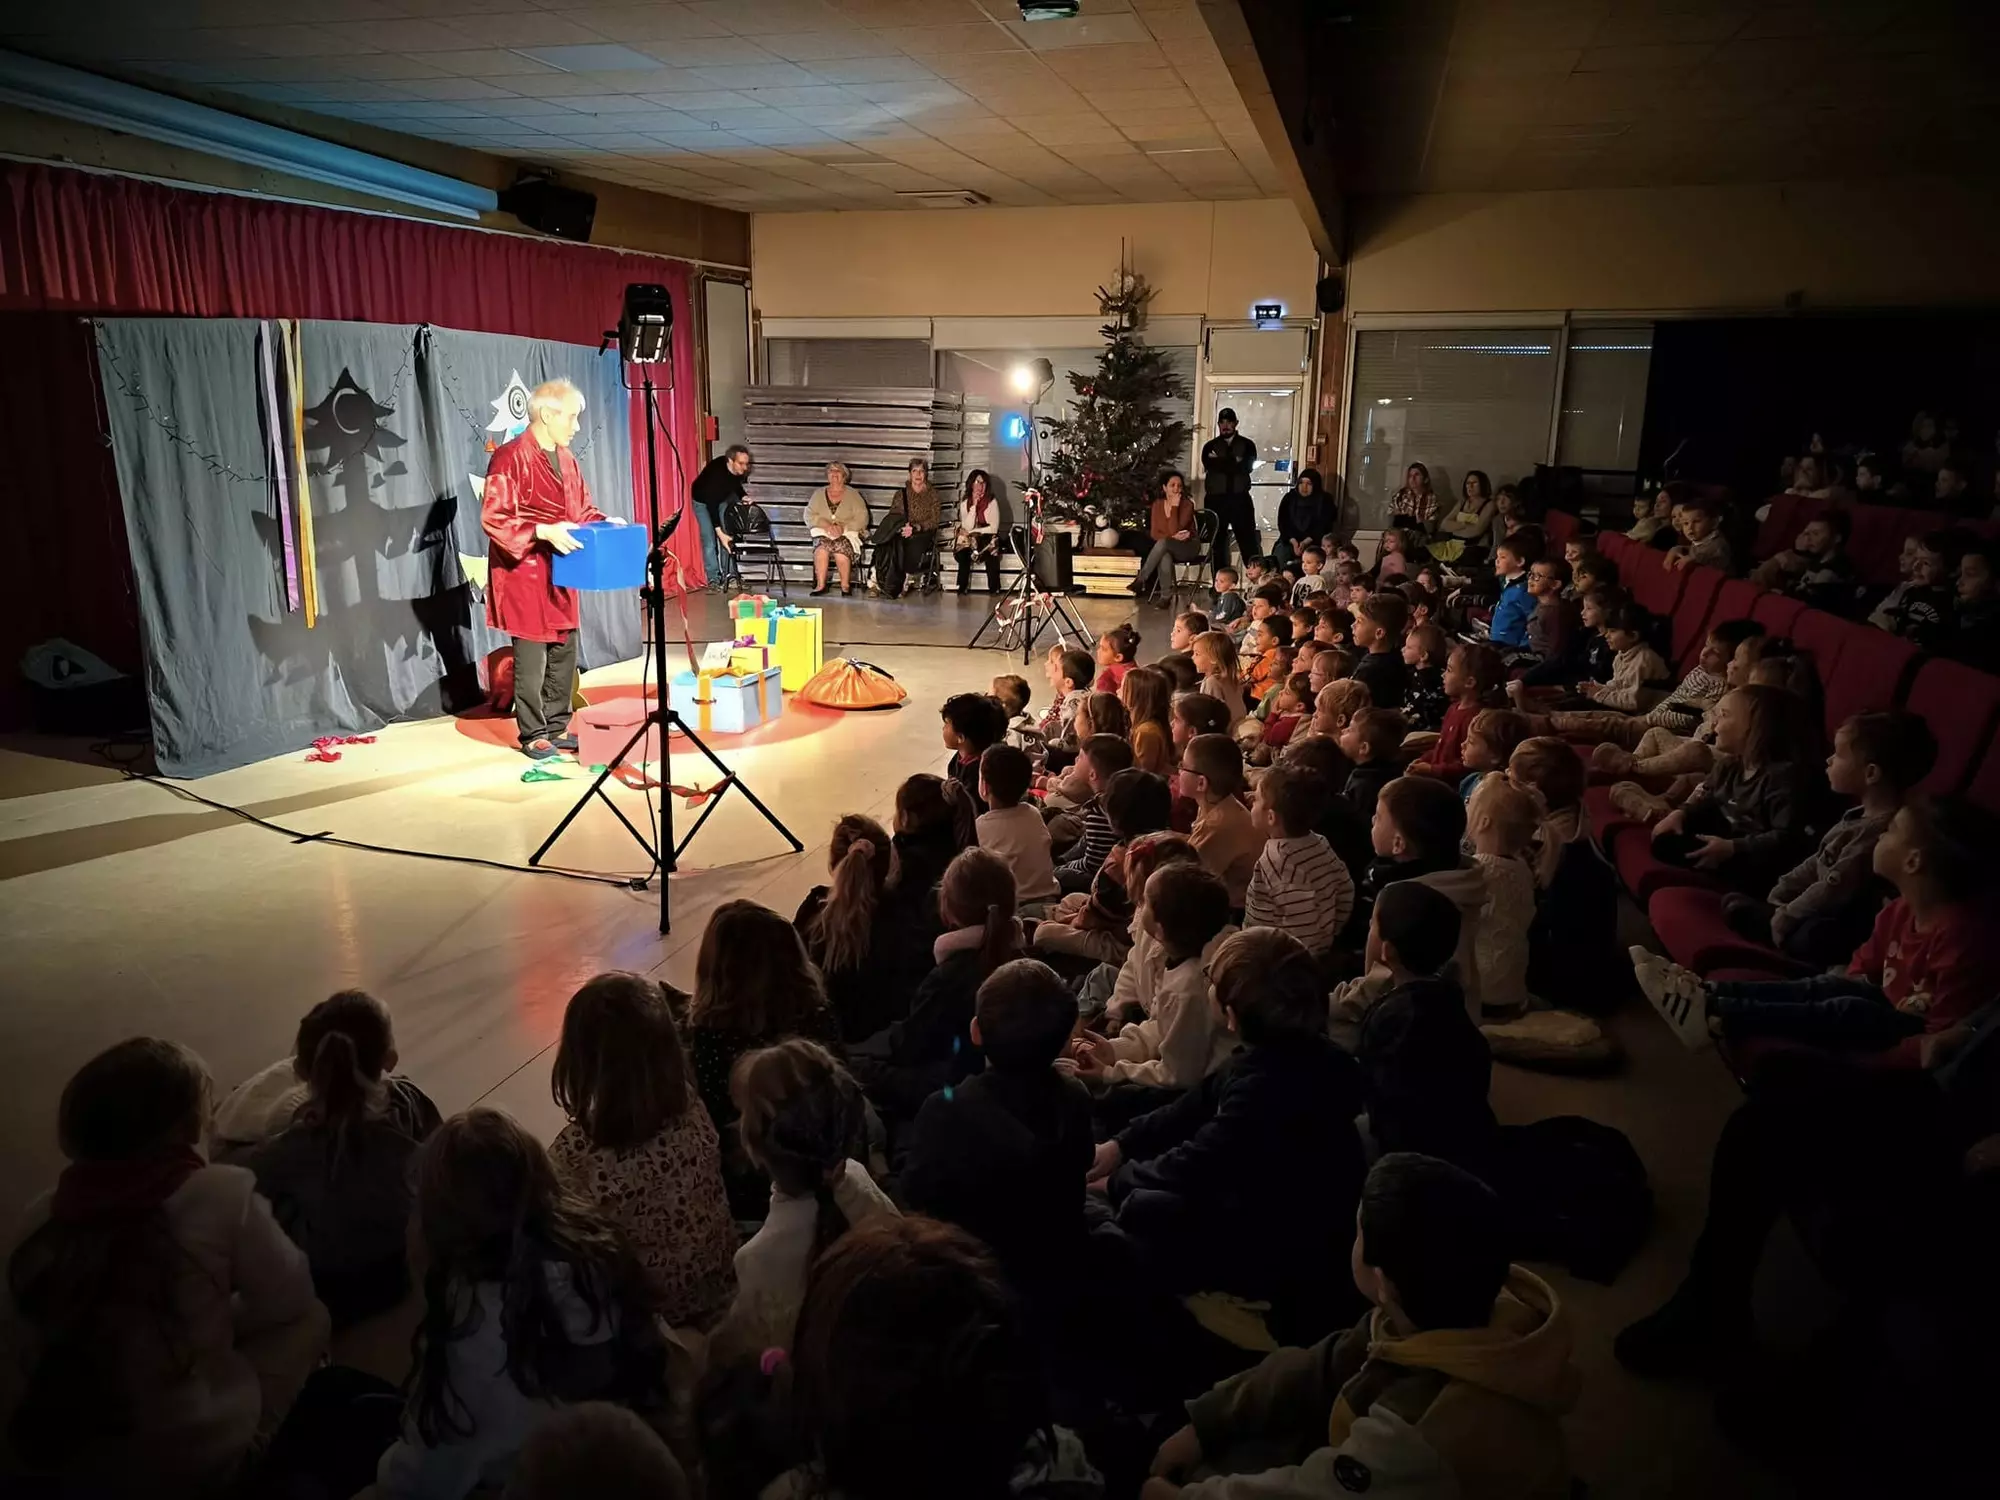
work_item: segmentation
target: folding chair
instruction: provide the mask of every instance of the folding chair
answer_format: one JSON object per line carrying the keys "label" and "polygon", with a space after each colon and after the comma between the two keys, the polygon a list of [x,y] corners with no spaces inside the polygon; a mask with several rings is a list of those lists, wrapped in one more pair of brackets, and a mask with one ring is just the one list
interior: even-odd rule
{"label": "folding chair", "polygon": [[752,567],[759,568],[763,574],[757,585],[766,592],[775,587],[782,597],[789,597],[788,582],[781,553],[769,528],[769,520],[758,506],[755,516],[763,522],[760,529],[749,531],[735,538],[733,546],[728,550],[728,574],[739,586],[748,587],[751,581],[746,570]]}
{"label": "folding chair", "polygon": [[[1180,613],[1184,594],[1190,591],[1198,592],[1204,590],[1206,573],[1212,553],[1213,544],[1220,528],[1220,516],[1212,510],[1203,509],[1196,512],[1195,532],[1199,550],[1195,557],[1185,562],[1169,561],[1167,572],[1170,577],[1166,600],[1171,613]],[[1191,578],[1187,572],[1188,568],[1193,570]]]}

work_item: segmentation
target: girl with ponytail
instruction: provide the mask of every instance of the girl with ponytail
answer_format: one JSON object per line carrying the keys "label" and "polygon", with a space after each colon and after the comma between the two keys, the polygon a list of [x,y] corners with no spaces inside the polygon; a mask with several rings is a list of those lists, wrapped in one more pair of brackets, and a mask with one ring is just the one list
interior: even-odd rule
{"label": "girl with ponytail", "polygon": [[852,1076],[824,1048],[801,1038],[745,1054],[738,1062],[730,1079],[745,1151],[770,1177],[770,1199],[763,1227],[735,1253],[738,1295],[710,1343],[712,1364],[760,1357],[767,1348],[788,1349],[813,1262],[854,1224],[898,1212],[858,1158],[866,1152],[866,1105]]}
{"label": "girl with ponytail", "polygon": [[830,885],[812,889],[793,921],[821,975],[843,1040],[851,1046],[905,1016],[918,984],[930,966],[930,943],[936,935],[935,919],[920,920],[891,899],[890,884],[894,861],[891,835],[870,817],[851,814],[837,821],[829,842]]}
{"label": "girl with ponytail", "polygon": [[938,893],[943,932],[933,943],[934,966],[916,993],[909,1016],[856,1058],[856,1070],[876,1107],[887,1119],[906,1122],[929,1095],[980,1070],[984,1060],[969,1034],[978,987],[995,968],[1025,953],[1022,930],[1016,915],[1016,885],[1009,865],[994,851],[971,847],[958,854],[947,870]]}
{"label": "girl with ponytail", "polygon": [[360,990],[338,992],[309,1011],[298,1030],[291,1072],[304,1091],[281,1129],[233,1158],[251,1170],[281,1225],[307,1255],[316,1287],[338,1328],[399,1304],[409,1287],[404,1237],[411,1206],[408,1167],[418,1147],[440,1123],[439,1111],[421,1089],[393,1072],[398,1061],[389,1012],[380,1001]]}

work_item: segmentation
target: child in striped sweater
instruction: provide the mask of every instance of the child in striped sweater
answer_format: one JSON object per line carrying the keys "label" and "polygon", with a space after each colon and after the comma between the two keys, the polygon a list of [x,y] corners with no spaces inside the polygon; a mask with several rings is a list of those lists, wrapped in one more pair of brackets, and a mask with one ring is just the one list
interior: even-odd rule
{"label": "child in striped sweater", "polygon": [[1270,768],[1259,782],[1252,811],[1253,823],[1267,841],[1252,871],[1245,900],[1245,927],[1273,927],[1295,936],[1315,957],[1327,952],[1353,912],[1354,888],[1351,873],[1317,829],[1332,795],[1324,780],[1295,766],[1280,764]]}
{"label": "child in striped sweater", "polygon": [[1088,892],[1098,871],[1117,840],[1105,803],[1106,790],[1117,773],[1132,768],[1132,751],[1128,742],[1111,734],[1095,734],[1082,745],[1079,762],[1094,795],[1083,811],[1080,833],[1064,862],[1055,868],[1057,883],[1062,892]]}

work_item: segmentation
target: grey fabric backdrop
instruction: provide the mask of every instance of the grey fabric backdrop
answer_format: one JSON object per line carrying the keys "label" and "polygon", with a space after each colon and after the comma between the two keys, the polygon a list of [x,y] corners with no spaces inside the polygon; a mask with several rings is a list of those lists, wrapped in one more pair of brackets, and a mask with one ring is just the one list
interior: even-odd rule
{"label": "grey fabric backdrop", "polygon": [[[484,556],[473,477],[484,475],[488,423],[517,371],[526,386],[566,373],[586,391],[586,418],[575,449],[596,503],[609,514],[631,514],[628,417],[615,357],[544,341],[360,323],[304,323],[301,333],[306,431],[321,613],[313,630],[285,604],[281,535],[258,394],[260,323],[244,320],[134,319],[99,324],[100,365],[147,646],[147,683],[159,766],[169,774],[195,777],[304,747],[320,735],[366,733],[386,723],[472,706],[481,698],[475,663],[499,640],[484,625],[484,603],[461,569],[459,553]],[[587,667],[636,655],[640,635],[635,601],[624,595],[587,596],[581,646]]]}

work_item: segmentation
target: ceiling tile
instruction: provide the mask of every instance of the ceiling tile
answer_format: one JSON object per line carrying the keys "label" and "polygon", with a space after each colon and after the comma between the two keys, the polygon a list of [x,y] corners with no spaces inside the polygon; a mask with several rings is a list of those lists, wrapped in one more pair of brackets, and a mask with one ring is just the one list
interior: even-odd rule
{"label": "ceiling tile", "polygon": [[810,63],[821,61],[891,55],[874,34],[858,29],[781,33],[756,36],[757,44],[773,55],[793,62]]}
{"label": "ceiling tile", "polygon": [[723,38],[732,35],[730,29],[710,18],[692,13],[691,7],[669,4],[563,7],[567,20],[604,38],[624,43],[640,43],[678,39]]}
{"label": "ceiling tile", "polygon": [[394,19],[330,23],[320,28],[352,43],[339,50],[390,50],[414,53],[418,52],[460,50],[465,44],[463,37],[447,25],[420,19]]}
{"label": "ceiling tile", "polygon": [[227,40],[235,46],[248,52],[279,56],[326,56],[383,51],[383,44],[367,38],[347,38],[334,29],[308,25],[265,25],[227,28]]}
{"label": "ceiling tile", "polygon": [[818,79],[825,82],[862,84],[925,80],[935,76],[920,61],[900,55],[884,56],[816,60],[803,65]]}
{"label": "ceiling tile", "polygon": [[[555,45],[588,44],[620,39],[608,37],[574,21],[542,11],[515,15],[476,15],[448,18],[440,24],[455,32],[452,48],[479,47],[538,47]],[[449,50],[433,47],[422,50]]]}

